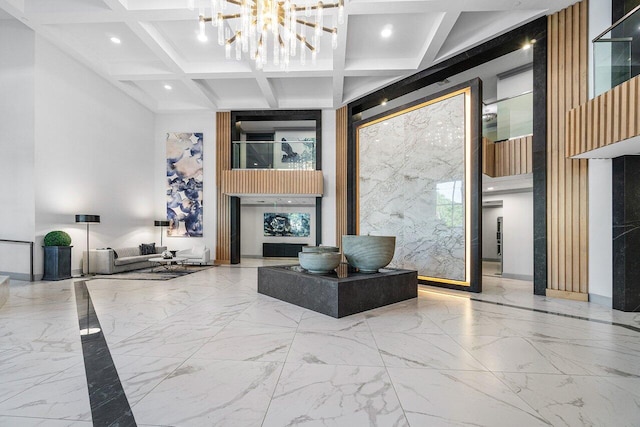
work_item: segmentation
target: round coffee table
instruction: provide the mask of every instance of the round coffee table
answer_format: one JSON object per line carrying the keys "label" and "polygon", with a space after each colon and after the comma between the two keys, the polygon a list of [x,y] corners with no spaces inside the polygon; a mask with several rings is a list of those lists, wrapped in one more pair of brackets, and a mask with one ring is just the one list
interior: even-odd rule
{"label": "round coffee table", "polygon": [[185,268],[185,262],[188,258],[181,257],[165,258],[159,257],[149,258],[148,262],[149,261],[156,264],[153,268],[162,267],[167,270],[171,270],[176,269],[180,267]]}

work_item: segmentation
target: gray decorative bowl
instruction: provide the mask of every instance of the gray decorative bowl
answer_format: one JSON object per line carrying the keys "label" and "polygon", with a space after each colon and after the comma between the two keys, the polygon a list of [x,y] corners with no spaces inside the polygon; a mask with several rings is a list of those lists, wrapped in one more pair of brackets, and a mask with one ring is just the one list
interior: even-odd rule
{"label": "gray decorative bowl", "polygon": [[342,248],[345,256],[349,264],[364,273],[374,273],[386,266],[390,263],[394,255],[396,236],[347,235],[342,236]]}
{"label": "gray decorative bowl", "polygon": [[330,246],[302,246],[302,252],[307,253],[316,253],[335,252],[339,252],[339,248],[338,247]]}
{"label": "gray decorative bowl", "polygon": [[300,266],[310,273],[317,274],[324,274],[333,271],[340,263],[342,254],[338,252],[299,252],[298,256],[299,260]]}

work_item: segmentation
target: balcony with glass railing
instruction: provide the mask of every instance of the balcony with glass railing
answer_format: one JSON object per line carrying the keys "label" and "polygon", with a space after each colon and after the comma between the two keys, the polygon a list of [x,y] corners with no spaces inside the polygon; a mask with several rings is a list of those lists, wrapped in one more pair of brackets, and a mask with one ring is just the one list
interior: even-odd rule
{"label": "balcony with glass railing", "polygon": [[233,148],[232,155],[232,169],[262,169],[285,170],[316,170],[316,143],[315,139],[309,138],[310,139],[279,141],[234,141],[232,144]]}
{"label": "balcony with glass railing", "polygon": [[623,83],[640,74],[640,5],[614,24],[593,40],[594,74],[594,96],[597,96]]}
{"label": "balcony with glass railing", "polygon": [[483,130],[483,137],[493,141],[501,141],[518,138],[532,134],[533,128],[533,92],[527,92],[514,97],[502,99],[490,104],[484,105],[482,118]]}
{"label": "balcony with glass railing", "polygon": [[483,105],[482,123],[483,127],[483,173],[491,177],[498,177],[532,173],[533,100],[533,92],[526,92],[518,96],[502,99],[490,104]]}

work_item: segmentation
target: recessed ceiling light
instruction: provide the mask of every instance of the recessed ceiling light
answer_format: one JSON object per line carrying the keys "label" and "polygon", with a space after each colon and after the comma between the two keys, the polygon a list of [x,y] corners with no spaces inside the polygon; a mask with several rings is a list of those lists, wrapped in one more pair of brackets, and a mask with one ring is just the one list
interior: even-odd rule
{"label": "recessed ceiling light", "polygon": [[292,203],[292,201],[290,200],[288,200],[287,203]]}
{"label": "recessed ceiling light", "polygon": [[392,25],[388,24],[390,25],[386,25],[382,30],[380,34],[382,38],[389,38],[392,34],[393,33],[392,28],[393,28]]}
{"label": "recessed ceiling light", "polygon": [[167,84],[165,84],[164,87],[166,90],[171,90],[172,88],[173,87]]}
{"label": "recessed ceiling light", "polygon": [[494,187],[488,187],[487,190],[489,191],[494,190]]}
{"label": "recessed ceiling light", "polygon": [[110,40],[112,43],[117,44],[121,44],[121,40],[117,37],[111,37]]}
{"label": "recessed ceiling light", "polygon": [[387,100],[386,98],[382,100],[381,105],[384,106],[387,104]]}
{"label": "recessed ceiling light", "polygon": [[523,50],[527,50],[531,48],[532,47],[531,43],[528,43],[524,44],[522,48]]}

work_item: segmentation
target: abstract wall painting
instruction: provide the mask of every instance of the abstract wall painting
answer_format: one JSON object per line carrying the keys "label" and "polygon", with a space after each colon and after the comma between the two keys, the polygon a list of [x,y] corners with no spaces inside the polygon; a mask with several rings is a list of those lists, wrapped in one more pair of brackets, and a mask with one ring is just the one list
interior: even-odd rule
{"label": "abstract wall painting", "polygon": [[310,234],[310,213],[264,213],[264,236],[297,237],[308,237]]}
{"label": "abstract wall painting", "polygon": [[203,233],[203,133],[167,133],[166,141],[167,177],[167,218],[170,222],[167,232],[167,236],[180,237],[202,237]]}

